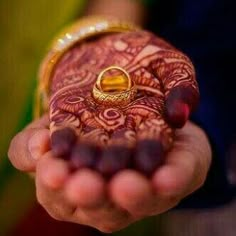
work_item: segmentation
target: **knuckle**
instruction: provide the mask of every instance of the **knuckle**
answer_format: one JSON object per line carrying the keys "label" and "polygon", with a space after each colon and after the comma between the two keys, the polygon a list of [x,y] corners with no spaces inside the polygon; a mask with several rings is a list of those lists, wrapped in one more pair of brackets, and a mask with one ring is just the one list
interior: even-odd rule
{"label": "knuckle", "polygon": [[20,133],[18,134],[11,140],[8,151],[8,157],[10,161],[14,167],[20,170],[24,170],[25,168],[22,164],[20,160],[21,157],[20,156],[19,147],[18,142],[20,138]]}
{"label": "knuckle", "polygon": [[180,195],[177,194],[172,192],[168,192],[170,193],[165,193],[163,197],[168,201],[171,202],[178,202],[180,198]]}
{"label": "knuckle", "polygon": [[[182,193],[182,191],[175,191],[177,190],[172,188],[174,187],[170,186],[164,188],[159,191],[158,192],[157,197],[165,201],[166,202],[170,202],[172,203],[177,202],[181,199]],[[157,201],[157,206],[159,206],[159,204]]]}
{"label": "knuckle", "polygon": [[197,185],[195,190],[199,189],[200,188],[204,185],[205,181],[206,180],[200,180],[198,184],[199,185]]}
{"label": "knuckle", "polygon": [[195,190],[196,190],[200,188],[204,185],[205,182],[207,177],[207,173],[200,173],[198,178],[198,182],[197,182]]}
{"label": "knuckle", "polygon": [[124,229],[124,224],[114,223],[107,223],[105,224],[100,225],[96,228],[100,231],[104,233],[113,233],[122,229],[123,227]]}
{"label": "knuckle", "polygon": [[205,156],[201,156],[203,157],[199,159],[199,161],[196,165],[195,177],[196,181],[195,190],[196,190],[202,187],[204,184],[207,178],[208,172],[210,165],[208,160],[206,160]]}
{"label": "knuckle", "polygon": [[39,204],[41,205],[45,208],[48,208],[46,207],[50,204],[46,203],[48,202],[45,198],[44,194],[40,191],[36,190],[36,197]]}
{"label": "knuckle", "polygon": [[36,177],[36,198],[39,204],[42,206],[46,209],[50,209],[54,205],[53,200],[54,200],[53,196],[46,191],[45,190],[41,185],[40,186],[37,180],[37,175]]}
{"label": "knuckle", "polygon": [[37,172],[40,177],[43,175],[46,165],[47,167],[48,161],[47,163],[47,158],[44,158],[40,159],[37,163],[37,167],[36,168]]}
{"label": "knuckle", "polygon": [[68,221],[71,219],[72,213],[69,206],[67,204],[57,200],[57,197],[55,196],[47,195],[49,194],[45,192],[41,189],[38,189],[38,186],[36,189],[36,197],[38,202],[47,212],[53,219],[60,221]]}
{"label": "knuckle", "polygon": [[197,152],[198,152],[199,156],[203,157],[201,158],[202,162],[202,166],[207,166],[205,167],[209,168],[211,161],[212,157],[212,153],[211,148],[208,137],[206,133],[203,129],[199,127],[194,124],[195,129],[194,130],[195,136],[194,138],[198,140],[197,146],[195,147]]}
{"label": "knuckle", "polygon": [[61,212],[54,208],[55,209],[46,209],[47,213],[54,219],[60,221],[65,221],[66,220],[65,216],[62,215]]}
{"label": "knuckle", "polygon": [[103,233],[108,233],[106,234],[110,233],[113,233],[117,230],[113,227],[110,227],[106,225],[103,225],[96,228]]}
{"label": "knuckle", "polygon": [[9,158],[12,163],[13,165],[14,163],[14,162],[16,158],[15,159],[16,154],[16,150],[15,152],[17,146],[18,145],[16,145],[19,134],[18,134],[14,137],[13,138],[10,143],[8,151],[8,156]]}
{"label": "knuckle", "polygon": [[52,218],[56,220],[61,221],[65,220],[65,218],[62,214],[62,210],[61,212],[57,206],[54,205],[56,204],[51,204],[51,202],[45,198],[44,194],[40,193],[42,194],[37,193],[37,200],[39,204],[43,207]]}
{"label": "knuckle", "polygon": [[11,141],[9,145],[8,152],[8,158],[12,165],[17,169],[21,171],[34,171],[35,169],[35,163],[32,159],[31,161],[29,154],[30,156],[27,146],[27,140],[30,134],[31,133],[26,133],[25,131],[21,131],[21,132],[15,135]]}

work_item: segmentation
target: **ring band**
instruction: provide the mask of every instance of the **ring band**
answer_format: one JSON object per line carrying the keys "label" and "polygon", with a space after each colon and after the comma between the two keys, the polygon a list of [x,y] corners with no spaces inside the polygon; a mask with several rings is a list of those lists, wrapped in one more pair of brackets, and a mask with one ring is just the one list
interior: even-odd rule
{"label": "ring band", "polygon": [[[124,106],[130,103],[135,97],[137,90],[135,85],[133,81],[132,81],[128,72],[122,68],[118,66],[110,66],[101,71],[93,88],[93,96],[96,102],[103,105],[108,106],[117,106],[119,107]],[[114,70],[121,71],[122,75],[105,76],[105,73]]]}
{"label": "ring band", "polygon": [[93,96],[94,98],[97,103],[105,106],[109,106],[114,107],[112,106],[120,107],[128,105],[131,101],[133,101],[137,92],[136,86],[132,86],[131,89],[125,90],[125,91],[110,93],[104,92],[98,89],[95,84],[95,86],[93,88]]}

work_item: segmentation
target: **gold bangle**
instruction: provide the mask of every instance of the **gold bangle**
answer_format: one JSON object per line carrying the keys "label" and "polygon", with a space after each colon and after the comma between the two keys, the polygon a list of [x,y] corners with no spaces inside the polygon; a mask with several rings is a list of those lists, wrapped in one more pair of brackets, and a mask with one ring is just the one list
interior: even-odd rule
{"label": "gold bangle", "polygon": [[91,16],[80,19],[76,22],[62,31],[59,36],[54,39],[52,43],[49,51],[42,63],[39,72],[39,78],[35,101],[34,112],[34,118],[37,118],[41,116],[43,112],[48,110],[49,93],[50,85],[51,80],[54,68],[66,51],[67,51],[76,44],[86,39],[94,37],[94,36],[106,33],[119,32],[125,32],[136,31],[140,29],[133,24],[121,21],[112,17],[95,16]]}

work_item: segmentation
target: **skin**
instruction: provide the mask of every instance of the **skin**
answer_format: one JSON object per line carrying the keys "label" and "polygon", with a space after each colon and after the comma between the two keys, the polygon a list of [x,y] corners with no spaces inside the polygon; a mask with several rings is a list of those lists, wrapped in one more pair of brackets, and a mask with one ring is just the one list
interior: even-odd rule
{"label": "skin", "polygon": [[[69,51],[62,59],[55,70],[51,90],[50,113],[35,121],[14,137],[9,148],[9,157],[13,165],[20,170],[35,173],[37,200],[48,212],[55,219],[89,225],[107,233],[119,230],[140,219],[164,212],[178,204],[182,199],[200,187],[205,181],[211,160],[211,150],[205,133],[198,127],[190,122],[186,122],[190,113],[197,103],[198,97],[198,91],[194,75],[193,66],[187,57],[162,40],[147,32],[142,31],[137,33],[117,34],[107,36],[91,42],[80,45]],[[68,161],[56,157],[62,152],[70,150],[88,139],[99,144],[103,152],[109,147],[114,147],[118,144],[124,148],[135,148],[144,140],[153,140],[161,145],[166,154],[164,164],[157,168],[151,176],[147,177],[139,172],[131,169],[120,170],[117,174],[107,180],[97,171],[90,168],[83,168],[71,173]],[[100,70],[114,63],[122,66],[128,71],[138,87],[141,97],[125,108],[114,108],[124,118],[117,120],[123,124],[117,126],[111,125],[104,111],[109,108],[96,104],[90,94],[91,89]],[[57,142],[57,132],[64,129],[69,126],[76,137],[76,142],[70,143],[61,151]],[[142,63],[137,63],[140,53],[148,47],[150,49]],[[121,135],[113,135],[121,128]],[[67,80],[68,76],[75,78],[72,85],[71,79]],[[132,130],[133,136],[124,135]],[[126,118],[131,116],[132,122],[127,122]],[[69,140],[62,135],[65,144]],[[88,102],[81,102],[85,96]],[[183,125],[183,129],[174,129]],[[81,114],[82,109],[87,112]],[[83,81],[79,80],[82,75]]]}
{"label": "skin", "polygon": [[[169,150],[173,143],[174,135],[174,128],[179,128],[184,125],[190,113],[195,107],[198,101],[198,89],[193,66],[186,56],[161,39],[146,31],[124,33],[108,35],[94,41],[85,43],[77,46],[66,53],[56,67],[52,78],[50,108],[50,127],[53,153],[57,156],[64,156],[68,159],[80,158],[92,160],[82,166],[91,167],[109,175],[106,165],[111,160],[119,166],[120,159],[117,150],[126,150],[125,158],[128,162],[134,152],[134,164],[137,169],[144,168],[144,172],[151,172],[151,167],[142,167],[147,163],[159,158],[161,163],[165,152]],[[137,97],[127,105],[120,107],[96,102],[91,91],[100,72],[111,65],[118,65],[127,71],[138,90]],[[100,152],[83,154],[77,154],[81,144],[90,150],[92,146],[99,146]],[[157,152],[150,153],[150,149],[157,149]],[[129,166],[124,164],[119,170]],[[150,155],[155,157],[145,160]],[[155,163],[154,168],[160,163]]]}
{"label": "skin", "polygon": [[85,10],[85,15],[107,15],[114,16],[118,18],[128,22],[132,22],[138,25],[143,25],[144,22],[147,14],[145,7],[142,3],[141,1],[125,0],[91,0],[87,2],[87,6]]}
{"label": "skin", "polygon": [[8,154],[13,165],[21,171],[31,172],[35,174],[36,190],[38,200],[53,218],[60,220],[73,222],[81,224],[89,225],[107,233],[119,230],[138,220],[152,215],[156,215],[166,211],[179,203],[179,201],[197,189],[204,183],[211,160],[211,150],[205,133],[197,126],[189,122],[181,129],[176,132],[176,140],[172,149],[166,157],[166,163],[153,174],[152,178],[148,178],[133,170],[124,170],[120,172],[107,182],[102,177],[99,173],[89,169],[83,169],[71,174],[66,161],[54,158],[50,149],[49,120],[47,114],[39,120],[35,121],[14,137],[11,143]]}
{"label": "skin", "polygon": [[[65,160],[59,159],[54,155],[50,137],[52,132],[58,129],[57,123],[50,123],[48,113],[44,117],[33,122],[13,138],[8,151],[10,160],[17,169],[33,174],[35,178],[37,198],[40,203],[48,212],[55,219],[88,225],[107,233],[117,231],[136,221],[151,215],[156,215],[166,211],[176,205],[186,196],[198,189],[205,181],[211,161],[211,151],[208,140],[203,130],[188,121],[182,129],[176,131],[174,142],[169,142],[173,145],[171,150],[165,157],[165,163],[159,168],[154,171],[153,175],[148,178],[134,170],[123,170],[111,178],[107,181],[96,171],[87,168],[81,169],[71,173],[68,164]],[[135,22],[140,25],[144,22],[145,11],[142,5],[135,1],[119,0],[90,0],[86,14],[91,15],[111,15],[126,20]],[[173,122],[170,128],[168,124],[166,115],[161,117],[165,123],[167,129],[171,129],[170,135],[172,138],[173,130]],[[184,118],[179,126],[183,125],[186,121],[188,113],[185,105],[182,113]],[[168,103],[164,103],[171,108],[171,101],[176,100],[176,96],[172,96]],[[168,150],[168,142],[163,144]],[[53,102],[51,102],[51,110],[53,110]],[[57,90],[52,88],[52,94]],[[162,100],[166,100],[163,93]],[[177,103],[177,108],[182,104]],[[110,58],[114,56],[110,52]],[[99,56],[100,60],[105,56]],[[60,71],[60,66],[56,69]],[[62,97],[58,96],[59,101]],[[63,77],[57,80],[63,80]],[[197,102],[196,96],[193,96]],[[53,120],[53,114],[50,119]],[[194,106],[194,102],[190,104]],[[56,81],[53,86],[57,84]],[[58,106],[56,109],[60,110]]]}

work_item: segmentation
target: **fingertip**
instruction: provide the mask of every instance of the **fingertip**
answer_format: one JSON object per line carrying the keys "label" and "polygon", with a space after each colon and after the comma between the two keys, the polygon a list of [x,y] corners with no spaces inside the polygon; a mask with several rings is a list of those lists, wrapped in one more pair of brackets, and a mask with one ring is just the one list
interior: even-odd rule
{"label": "fingertip", "polygon": [[190,85],[186,84],[187,85],[180,85],[176,87],[172,88],[167,96],[165,104],[166,108],[166,119],[169,124],[176,128],[180,128],[184,126],[184,125],[188,119],[192,111],[195,110],[198,104],[199,100],[199,94],[197,90]]}
{"label": "fingertip", "polygon": [[164,167],[166,168],[162,168],[157,172],[153,175],[152,182],[154,189],[155,192],[159,195],[163,196],[167,196],[171,195],[177,191],[175,190],[179,188],[177,181],[176,183],[176,179],[173,178],[173,173],[170,173],[170,168],[168,167]]}
{"label": "fingertip", "polygon": [[180,168],[177,166],[166,165],[157,170],[154,174],[152,178],[152,185],[154,190],[157,195],[158,196],[162,198],[174,198],[179,197],[184,195],[189,188],[193,180],[194,174],[194,170],[189,165],[188,168],[183,171],[183,166]]}
{"label": "fingertip", "polygon": [[106,148],[101,154],[100,158],[99,158],[97,163],[96,168],[105,178],[110,178],[114,175],[120,171],[129,167],[131,163],[132,152],[133,150],[125,146],[111,145]]}
{"label": "fingertip", "polygon": [[133,164],[135,169],[147,176],[151,176],[154,171],[163,163],[164,159],[164,150],[163,146],[161,142],[157,140],[148,139],[138,140],[136,147],[136,152],[133,158]]}
{"label": "fingertip", "polygon": [[188,119],[190,114],[190,110],[189,105],[181,101],[176,101],[170,102],[169,103],[167,99],[166,108],[166,116],[167,122],[171,124],[172,126],[176,128],[180,128],[184,126],[184,125]]}
{"label": "fingertip", "polygon": [[139,214],[145,209],[145,205],[150,202],[150,200],[152,197],[152,192],[150,183],[148,179],[144,176],[136,171],[130,170],[124,170],[119,173],[113,177],[109,185],[109,190],[112,200],[122,207],[130,212],[134,214]]}
{"label": "fingertip", "polygon": [[44,185],[51,189],[56,190],[62,187],[68,177],[69,173],[69,169],[67,164],[65,161],[57,159],[52,156],[50,152],[46,154],[39,161],[37,165],[36,172],[37,177],[39,178],[43,185]]}
{"label": "fingertip", "polygon": [[70,153],[72,148],[76,141],[77,136],[76,135],[75,131],[72,128],[68,127],[64,127],[64,128],[54,131],[51,135],[51,146],[53,154],[58,157],[62,157],[69,156]]}
{"label": "fingertip", "polygon": [[66,193],[68,198],[71,202],[80,206],[80,207],[87,208],[94,208],[99,206],[103,204],[104,200],[106,197],[105,185],[105,181],[103,177],[98,173],[95,171],[88,169],[81,169],[76,172],[68,181],[66,188]]}

